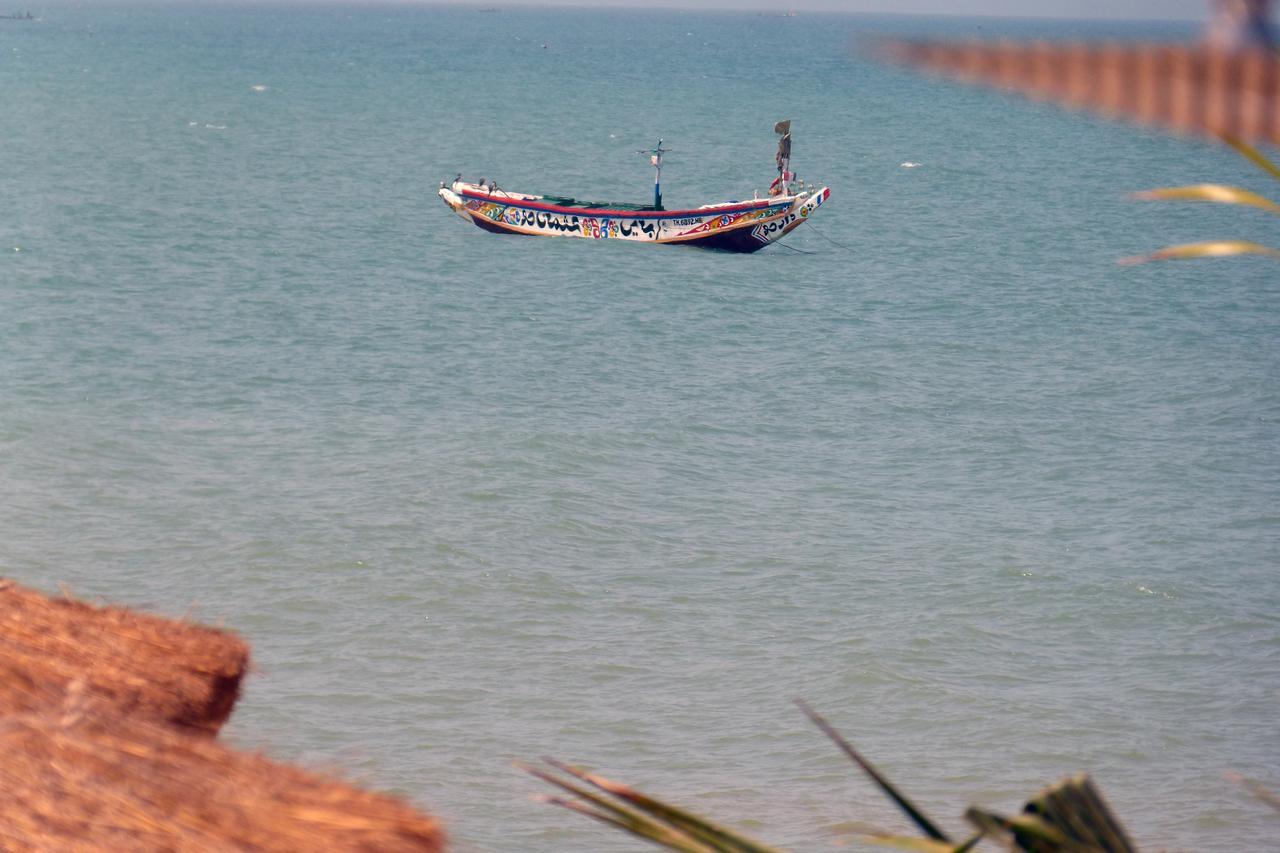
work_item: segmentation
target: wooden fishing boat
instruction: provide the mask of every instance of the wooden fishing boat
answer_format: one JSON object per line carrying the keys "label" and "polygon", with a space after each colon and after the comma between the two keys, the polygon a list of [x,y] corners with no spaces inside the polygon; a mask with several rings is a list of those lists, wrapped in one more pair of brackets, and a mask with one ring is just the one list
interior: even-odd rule
{"label": "wooden fishing boat", "polygon": [[661,205],[661,160],[666,152],[660,139],[656,148],[645,151],[655,169],[654,202],[649,206],[578,201],[567,197],[518,193],[499,188],[495,182],[467,182],[459,175],[451,184],[441,183],[438,194],[455,213],[483,229],[495,233],[610,239],[666,244],[681,244],[735,252],[754,252],[774,242],[803,223],[829,198],[829,187],[807,185],[790,171],[791,136],[789,120],[775,124],[775,131],[781,135],[776,161],[778,173],[765,198],[709,204],[689,209],[667,210]]}

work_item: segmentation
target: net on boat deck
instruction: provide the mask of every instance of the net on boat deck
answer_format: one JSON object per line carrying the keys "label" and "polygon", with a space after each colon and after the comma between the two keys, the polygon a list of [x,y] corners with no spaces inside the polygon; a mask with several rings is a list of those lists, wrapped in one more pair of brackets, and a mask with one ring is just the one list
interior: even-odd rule
{"label": "net on boat deck", "polygon": [[651,205],[646,206],[627,203],[613,202],[603,202],[578,200],[571,197],[566,197],[547,195],[542,195],[541,200],[546,203],[563,207],[593,208],[600,209],[634,211],[638,212],[653,211],[657,209]]}

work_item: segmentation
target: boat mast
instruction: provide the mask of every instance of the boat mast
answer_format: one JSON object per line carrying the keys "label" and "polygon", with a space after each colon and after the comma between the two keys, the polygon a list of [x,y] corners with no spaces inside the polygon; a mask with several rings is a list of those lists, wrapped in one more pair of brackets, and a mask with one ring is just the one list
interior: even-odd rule
{"label": "boat mast", "polygon": [[634,153],[649,155],[651,165],[655,168],[654,195],[653,209],[660,211],[663,210],[660,186],[662,162],[663,155],[670,150],[662,147],[663,139],[659,138],[656,148],[638,150]]}
{"label": "boat mast", "polygon": [[655,169],[654,198],[654,210],[663,210],[661,196],[660,185],[662,162],[662,156],[665,152],[662,146],[663,139],[660,138],[656,147],[650,151],[651,155],[650,160]]}
{"label": "boat mast", "polygon": [[780,135],[776,160],[779,176],[775,183],[781,195],[789,195],[789,183],[792,177],[789,164],[791,153],[790,119],[780,121],[775,124],[774,131]]}

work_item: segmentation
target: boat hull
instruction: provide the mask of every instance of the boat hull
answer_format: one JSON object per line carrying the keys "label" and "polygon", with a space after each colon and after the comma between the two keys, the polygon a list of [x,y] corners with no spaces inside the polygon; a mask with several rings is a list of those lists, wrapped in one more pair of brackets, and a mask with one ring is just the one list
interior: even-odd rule
{"label": "boat hull", "polygon": [[677,211],[634,210],[552,204],[542,197],[489,189],[460,181],[439,190],[440,197],[458,216],[491,233],[607,239],[659,244],[680,244],[731,252],[748,253],[764,248],[803,223],[830,195],[827,187],[797,194],[747,202],[733,202]]}

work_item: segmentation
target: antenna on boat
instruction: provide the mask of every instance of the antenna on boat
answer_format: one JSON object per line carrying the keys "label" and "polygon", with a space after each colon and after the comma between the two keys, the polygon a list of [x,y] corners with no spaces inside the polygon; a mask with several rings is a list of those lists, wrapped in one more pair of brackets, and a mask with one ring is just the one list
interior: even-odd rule
{"label": "antenna on boat", "polygon": [[663,210],[661,198],[660,185],[662,162],[662,156],[670,150],[662,147],[663,139],[660,138],[656,147],[652,149],[642,149],[637,151],[638,154],[646,154],[650,155],[650,162],[655,168],[654,199],[654,210]]}
{"label": "antenna on boat", "polygon": [[793,177],[790,171],[791,141],[790,127],[791,119],[776,122],[774,132],[781,135],[776,156],[776,162],[779,175],[771,185],[770,194],[789,195],[789,183]]}

